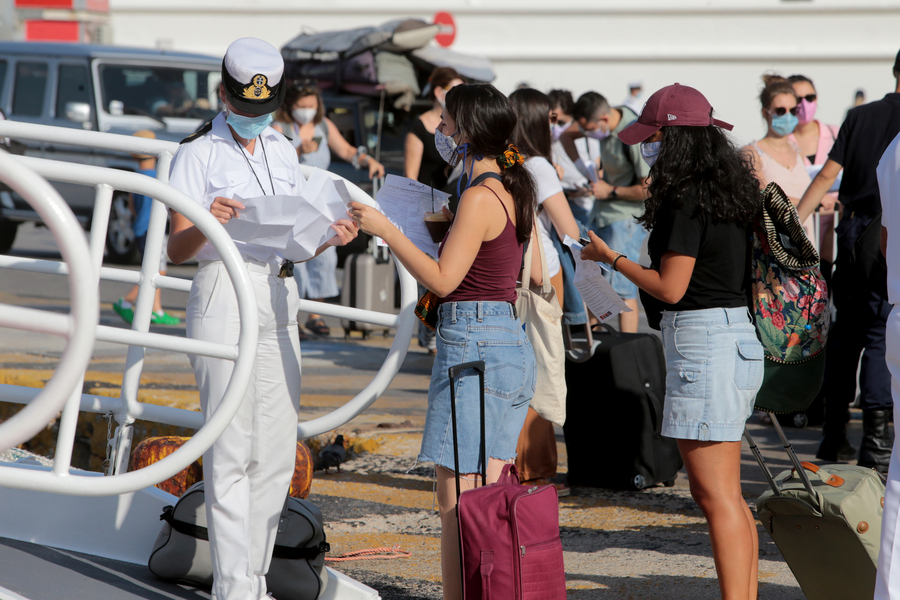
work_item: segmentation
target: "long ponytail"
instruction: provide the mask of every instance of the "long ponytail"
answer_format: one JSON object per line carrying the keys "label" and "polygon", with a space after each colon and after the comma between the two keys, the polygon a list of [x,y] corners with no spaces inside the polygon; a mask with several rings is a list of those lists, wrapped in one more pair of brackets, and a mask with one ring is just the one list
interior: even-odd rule
{"label": "long ponytail", "polygon": [[453,118],[459,131],[464,131],[471,145],[471,151],[496,160],[501,167],[502,184],[513,199],[516,216],[516,230],[518,242],[523,243],[530,238],[534,224],[534,212],[536,205],[536,184],[531,174],[525,167],[517,148],[509,144],[517,122],[516,114],[508,98],[490,84],[466,84],[456,86],[446,93],[446,109]]}

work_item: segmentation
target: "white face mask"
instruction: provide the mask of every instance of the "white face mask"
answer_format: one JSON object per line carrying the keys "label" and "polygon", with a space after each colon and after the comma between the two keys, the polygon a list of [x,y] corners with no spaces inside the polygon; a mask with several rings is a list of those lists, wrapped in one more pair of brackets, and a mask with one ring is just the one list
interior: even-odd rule
{"label": "white face mask", "polygon": [[583,128],[580,129],[584,136],[599,140],[603,140],[607,138],[611,133],[610,129],[604,130],[598,127],[597,129],[591,130],[586,130]]}
{"label": "white face mask", "polygon": [[658,142],[642,142],[640,145],[641,154],[645,162],[652,168],[656,161],[660,152],[661,142],[657,141]]}
{"label": "white face mask", "polygon": [[292,111],[292,116],[299,124],[303,125],[313,120],[315,117],[317,109],[313,108],[294,108]]}
{"label": "white face mask", "polygon": [[453,166],[458,157],[458,144],[453,138],[459,133],[458,131],[451,136],[446,135],[437,128],[435,131],[435,146],[444,161]]}
{"label": "white face mask", "polygon": [[553,141],[557,141],[560,137],[562,133],[572,126],[573,120],[563,125],[556,123],[551,124],[551,135]]}

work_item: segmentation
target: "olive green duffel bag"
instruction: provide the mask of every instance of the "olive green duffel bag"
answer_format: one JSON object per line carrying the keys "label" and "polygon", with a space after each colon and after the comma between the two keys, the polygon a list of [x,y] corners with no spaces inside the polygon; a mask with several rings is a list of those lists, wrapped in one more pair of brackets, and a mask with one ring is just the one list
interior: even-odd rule
{"label": "olive green duffel bag", "polygon": [[872,469],[846,464],[831,464],[820,467],[808,462],[800,463],[789,444],[784,442],[795,468],[771,477],[753,443],[751,448],[765,470],[771,489],[762,494],[757,501],[757,510],[760,520],[775,542],[800,585],[807,600],[871,600],[874,594],[876,571],[879,551],[885,483],[880,474]]}

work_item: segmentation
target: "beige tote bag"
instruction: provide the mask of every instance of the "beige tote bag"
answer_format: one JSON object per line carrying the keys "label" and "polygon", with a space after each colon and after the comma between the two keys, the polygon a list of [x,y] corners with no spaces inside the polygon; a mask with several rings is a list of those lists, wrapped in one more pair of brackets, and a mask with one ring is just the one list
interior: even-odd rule
{"label": "beige tote bag", "polygon": [[[539,233],[534,233],[525,254],[517,295],[516,308],[518,316],[525,326],[526,333],[534,351],[536,362],[536,381],[535,392],[530,405],[539,415],[562,428],[566,417],[566,405],[565,354],[562,330],[562,308],[557,299],[555,289],[551,286],[547,263]],[[532,285],[530,276],[535,247],[541,264],[542,286]],[[538,232],[537,215],[533,232]]]}

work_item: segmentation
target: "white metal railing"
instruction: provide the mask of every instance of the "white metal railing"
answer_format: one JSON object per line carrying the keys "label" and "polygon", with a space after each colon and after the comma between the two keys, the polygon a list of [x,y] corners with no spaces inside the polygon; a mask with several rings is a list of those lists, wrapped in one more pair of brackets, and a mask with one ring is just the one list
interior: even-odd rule
{"label": "white metal railing", "polygon": [[[59,195],[47,182],[29,170],[21,168],[9,154],[0,150],[0,178],[32,205],[59,241],[62,258],[73,265],[72,274],[69,280],[71,315],[58,315],[58,334],[69,338],[57,369],[52,378],[27,407],[0,425],[0,451],[13,447],[31,438],[57,414],[72,391],[79,388],[79,382],[89,362],[94,343],[93,332],[98,322],[98,291],[94,287],[77,285],[78,280],[89,281],[93,279],[88,258],[88,247],[72,212]],[[32,309],[18,309],[0,312],[0,326],[13,327],[34,315]]]}
{"label": "white metal railing", "polygon": [[[120,397],[114,398],[75,393],[70,396],[62,416],[53,473],[44,474],[0,466],[0,480],[4,486],[81,495],[102,495],[123,493],[158,483],[190,464],[209,446],[237,409],[237,402],[227,415],[224,404],[205,425],[202,414],[193,411],[141,403],[136,400],[146,347],[213,356],[238,361],[227,392],[241,397],[247,384],[238,380],[238,368],[250,353],[243,336],[237,348],[149,332],[153,296],[157,288],[188,291],[191,283],[177,278],[159,276],[158,268],[168,206],[185,215],[201,229],[226,259],[219,246],[227,249],[226,267],[238,290],[247,273],[233,243],[218,222],[197,204],[165,183],[177,143],[5,121],[0,123],[0,136],[159,156],[157,180],[125,171],[26,157],[15,157],[20,163],[51,180],[95,186],[97,191],[90,239],[94,282],[101,279],[141,284],[131,330],[100,326],[96,327],[96,339],[129,345]],[[415,324],[416,285],[412,277],[398,264],[401,287],[401,311],[399,316],[303,300],[300,310],[397,328],[396,335],[385,362],[368,385],[352,400],[325,416],[298,425],[298,437],[305,438],[334,429],[360,414],[386,389],[403,362]],[[112,190],[144,194],[154,199],[141,273],[101,266]],[[106,478],[60,477],[69,473],[72,442],[78,410],[101,413],[112,412],[118,423],[112,449],[113,458]],[[126,473],[133,423],[137,418],[199,430],[187,444],[164,460],[136,472]],[[70,275],[70,265],[36,259],[0,256],[0,268]],[[5,385],[0,386],[2,400],[27,404],[40,393],[39,389]],[[61,321],[44,311],[41,315],[40,331],[59,332]],[[242,337],[247,329],[253,329],[252,352],[255,356],[256,312],[254,304],[252,321],[242,312]],[[372,199],[351,183],[346,184],[354,200],[372,204]]]}

